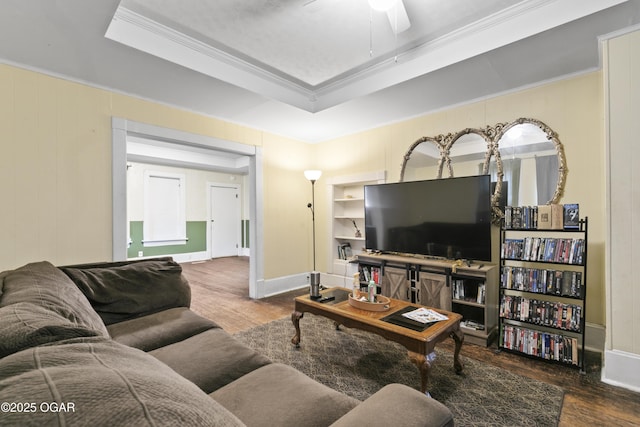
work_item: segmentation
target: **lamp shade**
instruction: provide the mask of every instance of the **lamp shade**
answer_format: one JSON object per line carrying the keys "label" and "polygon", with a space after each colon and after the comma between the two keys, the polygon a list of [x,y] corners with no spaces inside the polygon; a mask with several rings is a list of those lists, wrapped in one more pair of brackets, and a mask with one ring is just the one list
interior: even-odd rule
{"label": "lamp shade", "polygon": [[320,170],[308,170],[304,171],[305,178],[309,180],[310,181],[315,181],[320,178],[320,177],[322,173]]}

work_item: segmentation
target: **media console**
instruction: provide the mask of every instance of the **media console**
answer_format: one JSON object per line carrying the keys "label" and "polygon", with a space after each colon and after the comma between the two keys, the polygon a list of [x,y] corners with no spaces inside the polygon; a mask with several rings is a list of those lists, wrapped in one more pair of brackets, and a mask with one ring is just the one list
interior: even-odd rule
{"label": "media console", "polygon": [[458,313],[464,316],[460,328],[465,333],[465,342],[486,346],[490,344],[497,334],[498,316],[498,266],[488,263],[470,263],[448,260],[386,254],[361,254],[357,256],[362,287],[372,279],[376,282],[380,294],[388,297]]}

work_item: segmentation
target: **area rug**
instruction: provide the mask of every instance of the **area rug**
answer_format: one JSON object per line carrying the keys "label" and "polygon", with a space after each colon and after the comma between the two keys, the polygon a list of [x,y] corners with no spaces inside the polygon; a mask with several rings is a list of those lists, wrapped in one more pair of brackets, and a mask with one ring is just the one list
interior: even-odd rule
{"label": "area rug", "polygon": [[[290,343],[295,331],[290,318],[281,319],[233,335],[240,341],[268,356],[271,360],[292,366],[314,379],[332,388],[360,400],[364,400],[385,385],[391,383],[401,383],[419,390],[420,382],[417,368],[409,360],[404,347],[367,332],[342,327],[336,331],[332,321],[318,316],[307,314],[300,320],[301,331],[300,348],[296,348]],[[496,367],[465,357],[462,347],[462,360],[465,366],[462,375],[455,375],[453,367],[453,354],[447,350],[436,349],[436,358],[429,377],[429,391],[432,397],[446,405],[453,412],[456,426],[557,426],[563,399],[563,391],[558,387],[524,377]]]}

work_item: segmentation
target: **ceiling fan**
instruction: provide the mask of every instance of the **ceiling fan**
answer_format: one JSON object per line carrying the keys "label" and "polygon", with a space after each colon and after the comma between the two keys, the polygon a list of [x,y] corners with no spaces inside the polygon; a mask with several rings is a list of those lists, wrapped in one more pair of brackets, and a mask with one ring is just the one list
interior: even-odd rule
{"label": "ceiling fan", "polygon": [[386,13],[393,31],[398,34],[407,30],[411,24],[402,0],[368,0],[369,5],[373,10]]}
{"label": "ceiling fan", "polygon": [[[395,34],[398,34],[407,30],[411,24],[402,0],[367,0],[372,10],[379,12],[386,12],[391,27]],[[315,2],[317,0],[307,0],[302,6],[306,6]]]}

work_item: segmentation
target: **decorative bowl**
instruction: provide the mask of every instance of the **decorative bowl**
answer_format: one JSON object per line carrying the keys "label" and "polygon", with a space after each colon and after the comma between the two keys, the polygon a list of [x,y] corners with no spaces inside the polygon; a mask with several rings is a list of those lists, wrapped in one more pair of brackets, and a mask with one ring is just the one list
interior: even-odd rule
{"label": "decorative bowl", "polygon": [[353,297],[353,294],[349,294],[349,304],[355,308],[371,311],[385,311],[389,310],[390,306],[390,299],[384,296],[380,295],[376,295],[376,301],[372,303],[368,301],[361,301]]}

